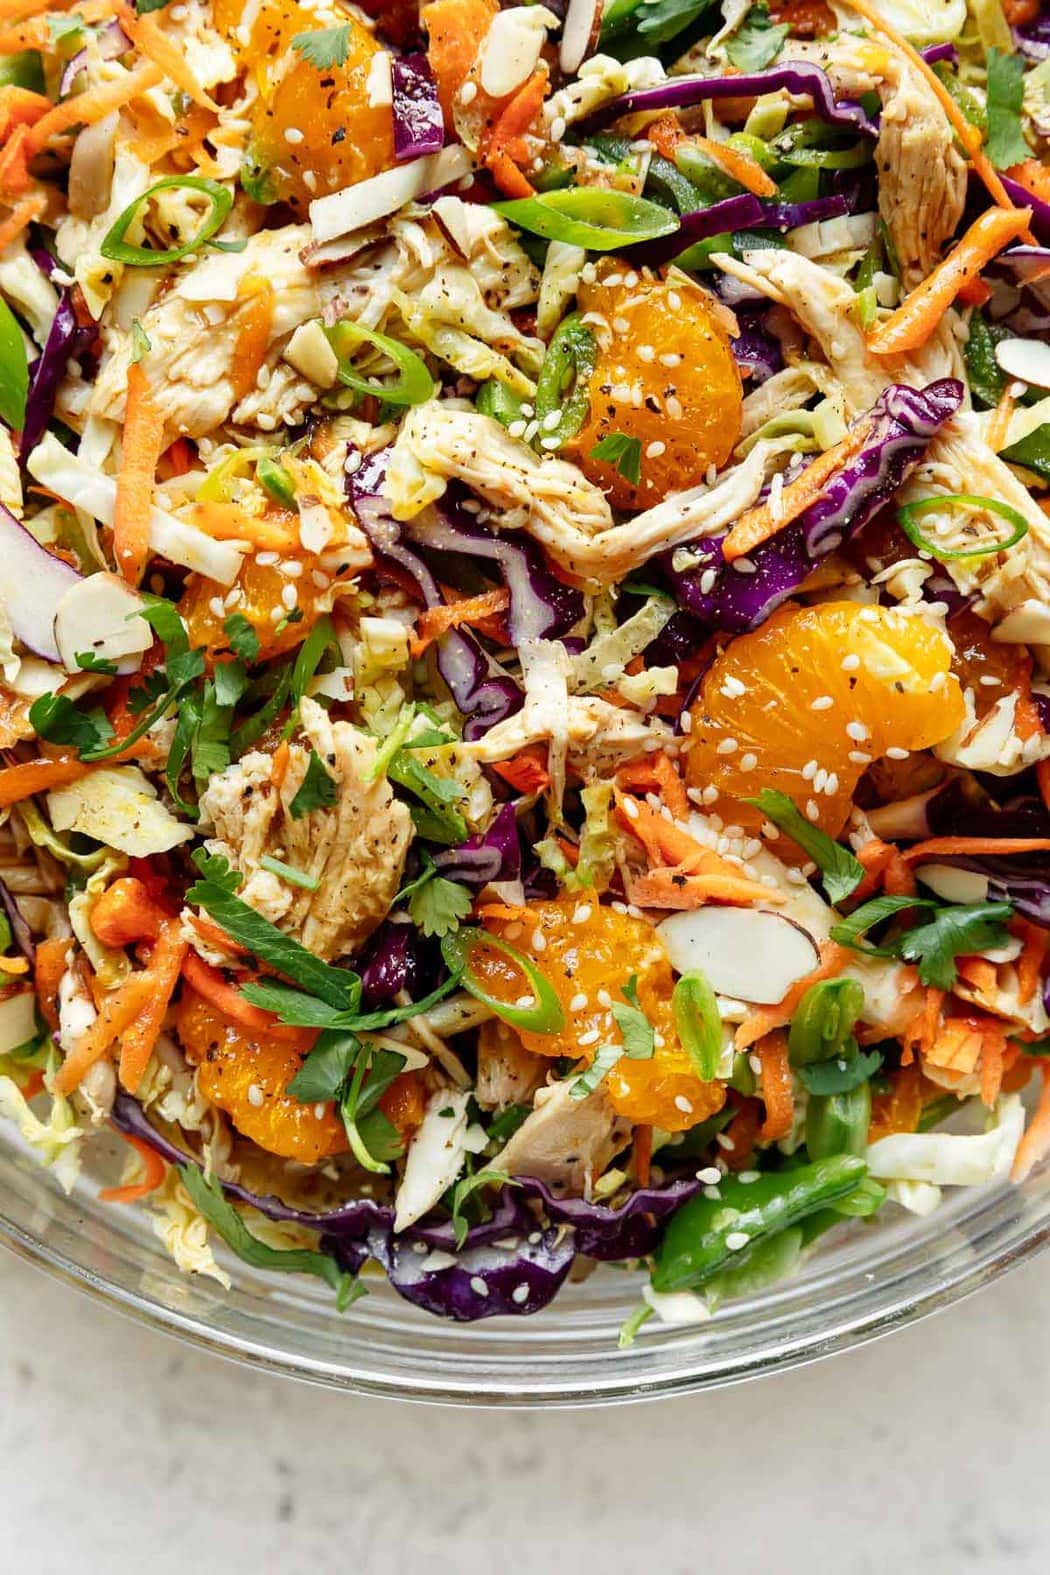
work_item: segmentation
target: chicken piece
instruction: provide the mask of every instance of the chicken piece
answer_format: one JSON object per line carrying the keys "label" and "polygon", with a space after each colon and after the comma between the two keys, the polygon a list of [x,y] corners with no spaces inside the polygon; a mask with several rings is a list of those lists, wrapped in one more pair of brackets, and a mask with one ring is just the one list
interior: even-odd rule
{"label": "chicken piece", "polygon": [[[657,745],[670,735],[669,727],[658,719],[650,719],[630,708],[616,706],[597,697],[569,696],[567,704],[567,760],[582,774],[602,774],[635,757],[651,744]],[[550,732],[546,717],[536,708],[531,711],[527,702],[523,709],[495,726],[475,744],[466,747],[477,761],[488,763],[509,759],[530,744],[549,740]]]}
{"label": "chicken piece", "polygon": [[[272,759],[262,753],[250,753],[211,782],[200,800],[202,824],[212,832],[208,851],[223,856],[246,877],[239,894],[242,899],[325,961],[355,952],[385,917],[398,890],[413,826],[407,807],[395,799],[385,778],[368,780],[376,755],[376,742],[347,722],[333,723],[317,702],[305,698],[299,707],[305,744],[290,744],[288,768],[278,789],[271,780]],[[294,819],[289,808],[306,774],[313,748],[338,789],[335,803]],[[304,890],[259,867],[261,857],[268,854],[316,881],[316,890]]]}
{"label": "chicken piece", "polygon": [[495,1168],[514,1176],[527,1176],[545,1183],[557,1191],[578,1195],[585,1194],[631,1137],[631,1123],[616,1113],[603,1086],[581,1100],[571,1097],[571,1080],[564,1080],[538,1090],[533,1110],[492,1163]]}
{"label": "chicken piece", "polygon": [[967,163],[957,148],[949,121],[925,79],[911,66],[901,64],[879,88],[883,106],[876,155],[879,184],[879,212],[886,225],[900,264],[905,288],[914,288],[941,259],[944,244],[954,233],[962,216],[967,188]]}
{"label": "chicken piece", "polygon": [[615,525],[605,495],[572,464],[556,458],[541,458],[494,419],[433,400],[410,409],[399,432],[387,473],[387,487],[395,518],[409,520],[444,493],[448,480],[461,480],[499,511],[490,522],[500,529],[526,529],[567,571],[604,584],[615,583],[657,552],[726,527],[759,497],[773,448],[760,442],[743,463],[731,469],[712,487],[702,485],[674,495],[622,525]]}
{"label": "chicken piece", "polygon": [[499,1019],[492,1019],[482,1025],[478,1036],[476,1086],[474,1092],[477,1103],[482,1109],[500,1111],[509,1106],[529,1103],[546,1075],[547,1065],[543,1058],[527,1051],[513,1029]]}
{"label": "chicken piece", "polygon": [[724,272],[759,291],[769,299],[787,307],[818,346],[839,383],[840,398],[850,418],[868,410],[887,386],[897,381],[919,389],[942,377],[963,377],[961,355],[955,334],[956,314],[950,311],[923,349],[911,357],[876,357],[870,353],[855,314],[856,295],[850,284],[812,260],[785,249],[750,251],[742,262],[725,253],[716,253],[713,260]]}

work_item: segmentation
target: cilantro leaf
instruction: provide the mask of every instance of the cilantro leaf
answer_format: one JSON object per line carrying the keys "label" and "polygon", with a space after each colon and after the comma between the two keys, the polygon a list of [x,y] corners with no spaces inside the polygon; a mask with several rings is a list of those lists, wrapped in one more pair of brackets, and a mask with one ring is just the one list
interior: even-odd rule
{"label": "cilantro leaf", "polygon": [[462,1248],[471,1224],[463,1212],[464,1206],[470,1197],[487,1185],[518,1185],[508,1174],[502,1171],[487,1168],[463,1177],[452,1187],[450,1199],[451,1220],[457,1248]]}
{"label": "cilantro leaf", "polygon": [[768,5],[762,0],[757,4],[753,5],[739,28],[726,44],[726,53],[731,63],[740,71],[746,73],[758,71],[770,65],[778,55],[790,30],[787,23],[773,25]]}
{"label": "cilantro leaf", "polygon": [[959,955],[968,955],[1004,945],[1009,937],[1004,925],[1013,915],[1013,909],[1008,903],[983,903],[970,905],[955,905],[939,909],[928,922],[909,931],[898,942],[898,954],[908,963],[917,963],[920,981],[925,985],[945,990],[951,989],[957,977],[955,958]]}
{"label": "cilantro leaf", "polygon": [[812,1063],[796,1068],[799,1079],[810,1094],[824,1096],[848,1092],[870,1079],[878,1070],[882,1063],[882,1056],[876,1049],[868,1052],[855,1052],[847,1056],[839,1056],[827,1061]]}
{"label": "cilantro leaf", "polygon": [[441,938],[457,928],[461,921],[469,915],[473,904],[473,894],[463,885],[435,874],[412,891],[408,901],[408,911],[414,923],[424,936]]}
{"label": "cilantro leaf", "polygon": [[788,796],[775,789],[764,789],[757,797],[745,800],[758,808],[775,825],[808,854],[821,871],[823,885],[831,905],[837,905],[852,893],[864,878],[864,868],[853,854],[807,820]]}
{"label": "cilantro leaf", "polygon": [[934,908],[938,905],[931,899],[907,895],[883,895],[863,904],[847,917],[831,927],[830,936],[836,943],[859,950],[871,951],[876,954],[895,955],[893,949],[880,948],[872,946],[860,947],[856,943],[869,930],[900,911],[913,908]]}
{"label": "cilantro leaf", "polygon": [[404,788],[420,800],[426,812],[425,832],[416,819],[417,829],[429,839],[451,844],[463,841],[467,838],[467,827],[463,816],[451,806],[466,798],[466,792],[458,782],[437,775],[415,759],[412,753],[400,749],[387,765],[387,777]]}
{"label": "cilantro leaf", "polygon": [[300,33],[292,37],[292,46],[302,58],[320,70],[345,65],[348,56],[351,28],[348,24]]}
{"label": "cilantro leaf", "polygon": [[187,632],[178,611],[172,603],[158,596],[148,600],[138,615],[144,618],[167,649],[169,656],[183,654],[189,649]]}
{"label": "cilantro leaf", "polygon": [[1009,330],[1000,324],[990,325],[979,310],[971,311],[967,342],[963,350],[968,382],[972,397],[979,406],[994,408],[998,403],[1009,380],[999,366],[995,354],[996,343],[1009,336]]}
{"label": "cilantro leaf", "polygon": [[340,1312],[365,1291],[327,1255],[310,1249],[276,1249],[261,1241],[249,1231],[237,1209],[226,1198],[218,1181],[213,1178],[209,1180],[197,1165],[186,1163],[178,1167],[180,1178],[196,1209],[239,1257],[256,1268],[313,1274],[325,1280],[336,1293]]}
{"label": "cilantro leaf", "polygon": [[360,998],[360,978],[356,973],[326,963],[264,918],[229,890],[228,885],[205,878],[190,887],[186,895],[187,902],[201,907],[237,944],[284,975],[307,992],[338,1011],[356,1010]]}
{"label": "cilantro leaf", "polygon": [[73,746],[82,758],[90,758],[105,747],[114,736],[114,729],[101,709],[84,710],[62,695],[51,693],[40,696],[29,709],[29,720],[38,735],[51,743]]}
{"label": "cilantro leaf", "polygon": [[322,1103],[335,1101],[340,1098],[360,1047],[360,1040],[350,1031],[322,1033],[293,1078],[287,1085],[287,1092],[294,1098],[304,1103]]}
{"label": "cilantro leaf", "polygon": [[223,626],[231,650],[246,664],[250,666],[258,659],[261,647],[258,634],[243,613],[232,613],[225,620]]}
{"label": "cilantro leaf", "polygon": [[244,985],[240,993],[251,1003],[273,1013],[282,1022],[291,1026],[370,1031],[379,1030],[407,1020],[428,1010],[449,995],[459,984],[461,974],[455,973],[427,995],[404,1006],[363,1013],[356,1009],[340,1010],[309,994],[276,980],[255,980]]}
{"label": "cilantro leaf", "polygon": [[210,853],[201,846],[192,853],[192,861],[199,872],[208,882],[222,887],[231,894],[242,885],[243,878],[239,871],[233,868],[224,856]]}
{"label": "cilantro leaf", "polygon": [[632,485],[638,485],[641,475],[641,441],[637,437],[629,436],[620,432],[611,432],[601,439],[590,451],[590,457],[612,464],[623,477]]}
{"label": "cilantro leaf", "polygon": [[986,149],[988,157],[996,168],[1004,169],[1031,158],[1031,150],[1022,134],[1021,119],[1023,102],[1025,62],[1023,55],[1002,52],[993,47],[987,53],[987,108],[988,130]]}
{"label": "cilantro leaf", "polygon": [[110,676],[116,675],[118,670],[117,665],[114,661],[96,656],[93,652],[77,652],[75,658],[78,668],[84,671]]}
{"label": "cilantro leaf", "polygon": [[618,1002],[613,1003],[611,1011],[623,1038],[623,1053],[630,1059],[647,1060],[653,1056],[655,1045],[653,1026],[640,1007],[637,994],[637,975],[632,975],[622,989],[628,1005]]}
{"label": "cilantro leaf", "polygon": [[[640,6],[641,19],[636,23],[638,33],[644,36],[646,48],[644,52],[649,52],[651,46],[671,40],[700,18],[713,5],[713,0],[655,0],[655,3]],[[607,20],[603,17],[603,29]]]}
{"label": "cilantro leaf", "polygon": [[289,810],[293,819],[300,819],[318,809],[330,807],[336,802],[337,788],[335,781],[329,774],[316,750],[311,748],[306,772],[300,785],[289,805]]}
{"label": "cilantro leaf", "polygon": [[212,777],[222,772],[231,763],[230,735],[233,705],[221,703],[219,697],[219,673],[221,669],[217,667],[215,679],[207,681],[204,686],[199,722],[191,746],[192,772],[198,787],[203,788]]}
{"label": "cilantro leaf", "polygon": [[571,1098],[578,1100],[584,1099],[596,1090],[610,1071],[621,1058],[624,1052],[623,1046],[616,1044],[607,1044],[599,1047],[590,1066],[572,1080],[569,1091]]}

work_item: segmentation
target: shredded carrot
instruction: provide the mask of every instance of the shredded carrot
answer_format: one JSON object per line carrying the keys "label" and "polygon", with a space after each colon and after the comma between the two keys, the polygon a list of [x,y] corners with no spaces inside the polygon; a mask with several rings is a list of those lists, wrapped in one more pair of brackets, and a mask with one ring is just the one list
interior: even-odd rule
{"label": "shredded carrot", "polygon": [[970,988],[971,994],[978,998],[980,1004],[987,1005],[993,1002],[997,991],[998,979],[995,964],[980,956],[957,958],[957,971],[959,976]]}
{"label": "shredded carrot", "polygon": [[621,767],[616,774],[617,783],[623,788],[638,791],[652,791],[658,793],[676,820],[686,820],[689,814],[690,806],[684,784],[669,757],[663,751]]}
{"label": "shredded carrot", "polygon": [[165,1016],[189,950],[180,922],[174,918],[163,926],[145,971],[150,976],[150,992],[147,1004],[120,1036],[119,1079],[122,1086],[133,1094],[138,1088],[163,1027]]}
{"label": "shredded carrot", "polygon": [[285,781],[290,763],[290,747],[287,740],[282,740],[273,754],[270,777],[273,785],[279,791]]}
{"label": "shredded carrot", "polygon": [[729,177],[757,197],[772,197],[777,195],[777,185],[752,156],[742,150],[714,141],[703,136],[692,136],[689,140]]}
{"label": "shredded carrot", "polygon": [[200,914],[189,913],[185,916],[204,944],[234,956],[249,956],[246,950],[234,941],[211,920]]}
{"label": "shredded carrot", "polygon": [[128,370],[126,408],[120,464],[117,479],[113,526],[113,550],[118,567],[129,584],[138,585],[149,556],[149,523],[157,465],[164,446],[164,415],[152,392],[141,363],[132,363]]}
{"label": "shredded carrot", "polygon": [[926,987],[923,1004],[910,1020],[901,1036],[903,1051],[901,1059],[904,1066],[910,1066],[914,1061],[914,1052],[917,1047],[925,1056],[935,1042],[940,1029],[942,1008],[946,992],[932,987]]}
{"label": "shredded carrot", "polygon": [[272,334],[275,297],[273,289],[267,280],[254,276],[250,276],[243,281],[239,292],[241,299],[236,318],[237,331],[230,373],[236,402],[244,399],[254,386],[260,369],[263,364]]}
{"label": "shredded carrot", "polygon": [[91,910],[89,921],[96,938],[105,946],[115,949],[143,940],[156,941],[169,915],[154,901],[144,883],[135,877],[121,877],[110,885],[102,894]]}
{"label": "shredded carrot", "polygon": [[268,515],[254,516],[239,504],[229,502],[196,500],[193,509],[193,522],[203,531],[217,540],[250,542],[258,551],[292,552],[298,544],[297,535],[281,517]]}
{"label": "shredded carrot", "polygon": [[509,100],[492,127],[485,145],[484,160],[497,183],[506,194],[513,197],[533,195],[534,189],[519,167],[530,158],[526,134],[539,114],[547,92],[549,74],[546,66],[542,65]]}
{"label": "shredded carrot", "polygon": [[739,1025],[734,1038],[735,1047],[739,1051],[747,1050],[759,1040],[777,1029],[785,1027],[790,1023],[803,996],[812,985],[840,973],[850,961],[850,952],[831,941],[821,944],[819,964],[813,970],[790,987],[780,1002],[768,1007],[763,1007],[752,1013]]}
{"label": "shredded carrot", "polygon": [[47,197],[42,191],[34,191],[21,198],[14,206],[6,217],[0,221],[0,251],[4,250],[31,223],[42,216],[47,206]]}
{"label": "shredded carrot", "polygon": [[507,610],[510,603],[509,590],[502,588],[464,599],[449,605],[438,605],[424,611],[419,620],[417,637],[412,641],[411,654],[414,659],[420,657],[430,645],[449,630],[467,624],[477,625],[477,621]]}
{"label": "shredded carrot", "polygon": [[100,1200],[107,1203],[130,1203],[135,1202],[153,1192],[163,1183],[166,1172],[166,1163],[151,1145],[132,1134],[120,1133],[124,1140],[138,1155],[144,1166],[143,1179],[138,1182],[100,1190],[98,1195]]}
{"label": "shredded carrot", "polygon": [[123,0],[116,0],[115,10],[122,29],[141,54],[151,61],[196,104],[206,109],[217,110],[218,106],[199,84],[188,64],[185,52],[166,36],[152,15],[141,15]]}
{"label": "shredded carrot", "polygon": [[651,809],[648,804],[615,788],[615,799],[618,818],[625,829],[642,843],[651,866],[648,874],[634,884],[644,894],[649,906],[694,907],[708,896],[718,900],[742,903],[761,901],[774,904],[785,900],[780,893],[742,875],[739,868],[699,842],[682,828]]}
{"label": "shredded carrot", "polygon": [[26,193],[32,184],[27,161],[31,155],[31,138],[29,125],[22,123],[15,126],[7,136],[0,152],[0,191],[7,196],[15,197]]}
{"label": "shredded carrot", "polygon": [[1005,1064],[1006,1036],[1002,1030],[994,1031],[989,1029],[984,1032],[980,1065],[980,1095],[982,1101],[989,1110],[994,1106],[1000,1094]]}
{"label": "shredded carrot", "polygon": [[653,1128],[645,1124],[634,1127],[632,1155],[635,1174],[639,1186],[644,1188],[649,1186],[650,1180]]}
{"label": "shredded carrot", "polygon": [[1011,1172],[1011,1179],[1016,1182],[1022,1182],[1037,1164],[1050,1152],[1050,1070],[1041,1066],[1040,1071],[1042,1082],[1039,1100],[1017,1149]]}
{"label": "shredded carrot", "polygon": [[964,283],[978,274],[1010,242],[1026,231],[1032,209],[988,209],[979,216],[947,255],[887,319],[876,327],[867,340],[868,349],[877,355],[896,355],[919,349],[936,329]]}
{"label": "shredded carrot", "polygon": [[4,809],[30,796],[72,783],[87,774],[90,767],[75,757],[59,756],[20,763],[0,770],[0,809]]}
{"label": "shredded carrot", "polygon": [[940,1072],[956,1074],[959,1078],[969,1076],[974,1072],[981,1054],[983,1042],[981,1030],[976,1021],[970,1018],[951,1018],[943,1022],[932,1045],[924,1054],[924,1063],[938,1068]]}
{"label": "shredded carrot", "polygon": [[310,1032],[279,1023],[273,1015],[254,1006],[243,998],[238,988],[228,983],[220,972],[191,951],[185,958],[182,965],[182,973],[188,985],[224,1016],[239,1027],[251,1034],[264,1034],[272,1038],[308,1048],[313,1036]]}
{"label": "shredded carrot", "polygon": [[0,88],[0,144],[14,126],[21,124],[32,125],[52,108],[52,102],[45,95],[9,83]]}
{"label": "shredded carrot", "polygon": [[[996,203],[1004,209],[1012,209],[1013,205],[994,167],[983,151],[981,131],[969,123],[943,83],[920,53],[880,14],[872,0],[849,0],[852,8],[878,32],[895,44],[917,71],[921,74],[936,97],[975,170]],[[1030,244],[1037,244],[1029,231],[1027,237]]]}
{"label": "shredded carrot", "polygon": [[913,895],[916,890],[916,882],[909,868],[904,862],[896,845],[873,838],[858,851],[856,856],[866,871],[865,877],[853,894],[854,899],[859,903],[872,895],[881,885],[890,895]]}
{"label": "shredded carrot", "polygon": [[883,1137],[902,1132],[911,1133],[917,1129],[923,1106],[922,1087],[923,1081],[919,1066],[909,1063],[890,1075],[890,1087],[887,1092],[874,1094],[867,1138],[869,1145]]}
{"label": "shredded carrot", "polygon": [[779,1030],[769,1035],[756,1046],[754,1051],[761,1064],[760,1082],[761,1094],[765,1108],[765,1118],[759,1133],[760,1140],[769,1143],[779,1141],[789,1135],[792,1129],[794,1114],[793,1086],[787,1048],[787,1035]]}
{"label": "shredded carrot", "polygon": [[745,1169],[753,1153],[762,1123],[762,1108],[758,1099],[745,1099],[723,1135],[723,1140],[720,1144],[720,1158],[730,1171],[739,1171]]}
{"label": "shredded carrot", "polygon": [[1005,855],[1050,850],[1050,838],[1001,838],[968,836],[943,836],[925,840],[901,851],[902,857],[909,865],[933,858],[944,856],[975,854]]}
{"label": "shredded carrot", "polygon": [[159,84],[163,78],[163,72],[153,61],[147,61],[119,79],[71,96],[55,106],[35,124],[31,131],[29,152],[37,153],[57,137],[75,126],[94,124],[129,101]]}
{"label": "shredded carrot", "polygon": [[785,528],[823,492],[830,479],[865,446],[871,436],[871,424],[863,418],[853,426],[843,439],[808,464],[795,479],[782,489],[774,504],[767,501],[746,511],[731,529],[723,543],[723,556],[728,563],[740,558]]}
{"label": "shredded carrot", "polygon": [[115,1042],[149,1006],[154,984],[150,969],[146,968],[132,973],[118,989],[103,996],[97,1018],[80,1038],[57,1072],[53,1081],[54,1090],[61,1095],[68,1095],[76,1088],[93,1065],[111,1052]]}
{"label": "shredded carrot", "polygon": [[58,998],[60,982],[68,966],[71,940],[67,937],[45,939],[37,943],[34,968],[34,981],[38,1005],[42,1018],[53,1031],[57,1031],[59,1025]]}
{"label": "shredded carrot", "polygon": [[550,785],[550,777],[546,767],[547,755],[545,747],[539,744],[529,746],[507,761],[493,763],[491,769],[520,794],[530,795],[542,792]]}
{"label": "shredded carrot", "polygon": [[1022,941],[1022,950],[1015,963],[1018,980],[1018,1001],[1022,1006],[1032,1000],[1042,977],[1050,935],[1046,929],[1023,918],[1015,919],[1011,927],[1013,931]]}
{"label": "shredded carrot", "polygon": [[692,910],[710,901],[739,905],[760,902],[780,903],[784,898],[768,888],[737,873],[724,874],[717,872],[690,872],[679,866],[653,868],[630,881],[629,899],[639,907],[684,911]]}

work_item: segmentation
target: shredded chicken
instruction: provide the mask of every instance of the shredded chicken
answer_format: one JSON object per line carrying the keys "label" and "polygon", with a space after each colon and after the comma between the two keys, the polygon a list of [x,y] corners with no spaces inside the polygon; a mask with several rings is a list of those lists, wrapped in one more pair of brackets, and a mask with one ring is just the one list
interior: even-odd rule
{"label": "shredded chicken", "polygon": [[[395,799],[385,778],[369,780],[377,749],[374,741],[347,722],[332,723],[318,703],[304,698],[299,709],[306,744],[290,744],[289,763],[279,788],[271,780],[272,758],[252,752],[211,781],[200,802],[202,825],[211,831],[208,850],[227,858],[246,878],[239,895],[246,902],[326,961],[356,951],[386,915],[398,889],[413,825],[407,807]],[[293,819],[289,808],[306,774],[313,748],[338,787],[335,804]],[[305,890],[260,867],[260,858],[269,854],[317,883],[315,890]]]}
{"label": "shredded chicken", "polygon": [[478,1039],[475,1097],[481,1109],[498,1111],[512,1105],[529,1103],[543,1080],[548,1063],[543,1058],[525,1050],[512,1028],[497,1019],[482,1025]]}
{"label": "shredded chicken", "polygon": [[546,1183],[556,1190],[579,1194],[586,1193],[630,1137],[631,1123],[615,1112],[603,1087],[582,1099],[573,1099],[569,1079],[545,1087],[537,1092],[533,1111],[493,1161],[494,1167],[516,1176],[528,1176]]}
{"label": "shredded chicken", "polygon": [[462,480],[498,511],[490,522],[501,529],[526,529],[567,571],[604,584],[615,583],[657,552],[725,528],[758,498],[772,449],[759,442],[743,463],[730,469],[712,486],[703,485],[669,496],[661,504],[621,525],[615,525],[605,495],[572,464],[552,457],[541,458],[494,419],[434,400],[410,410],[398,433],[386,481],[395,517],[409,520],[444,493],[449,480]]}
{"label": "shredded chicken", "polygon": [[940,260],[945,242],[953,235],[963,214],[967,186],[967,164],[955,144],[954,134],[943,109],[924,78],[912,67],[893,60],[897,68],[879,85],[883,108],[875,157],[879,178],[879,211],[888,231],[900,265],[904,286],[910,288],[920,283]]}

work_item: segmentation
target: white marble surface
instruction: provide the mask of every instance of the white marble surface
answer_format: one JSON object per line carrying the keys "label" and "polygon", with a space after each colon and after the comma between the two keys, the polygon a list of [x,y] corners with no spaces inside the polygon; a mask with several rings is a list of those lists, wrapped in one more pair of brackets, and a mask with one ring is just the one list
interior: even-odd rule
{"label": "white marble surface", "polygon": [[271,1575],[310,1575],[336,1568],[364,1575],[410,1575],[425,1569],[464,1575],[651,1569],[662,1575],[968,1575],[971,1571],[1042,1575],[1050,1566],[1050,1254],[951,1311],[863,1350],[793,1373],[706,1396],[603,1411],[512,1414],[413,1407],[336,1395],[245,1371],[141,1329],[4,1254],[0,1258],[0,1493],[4,1508],[0,1570],[29,1575]]}

